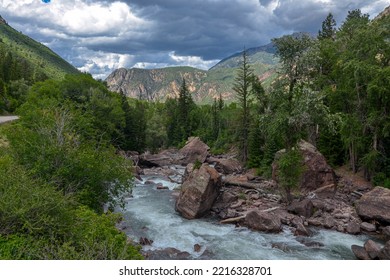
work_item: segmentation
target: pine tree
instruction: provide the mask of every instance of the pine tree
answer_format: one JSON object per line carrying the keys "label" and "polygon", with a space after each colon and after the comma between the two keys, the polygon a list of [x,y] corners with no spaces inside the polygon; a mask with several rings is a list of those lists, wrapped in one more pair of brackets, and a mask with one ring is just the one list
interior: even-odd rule
{"label": "pine tree", "polygon": [[237,133],[237,137],[239,142],[239,146],[240,158],[242,162],[246,163],[248,159],[248,143],[249,139],[250,119],[251,88],[251,82],[253,79],[253,71],[249,64],[246,50],[244,50],[241,64],[238,70],[233,86],[233,90],[235,91],[237,100],[241,110],[238,127]]}
{"label": "pine tree", "polygon": [[332,14],[333,13],[329,13],[325,20],[322,23],[322,30],[320,30],[318,35],[318,39],[335,39],[336,28],[336,22]]}

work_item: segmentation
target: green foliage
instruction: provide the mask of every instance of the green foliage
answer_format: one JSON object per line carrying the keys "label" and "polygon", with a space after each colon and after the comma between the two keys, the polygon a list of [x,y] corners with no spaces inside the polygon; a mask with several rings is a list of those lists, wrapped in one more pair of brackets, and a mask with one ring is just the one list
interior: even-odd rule
{"label": "green foliage", "polygon": [[197,158],[196,161],[195,161],[193,169],[196,170],[194,169],[199,169],[201,166],[202,164]]}
{"label": "green foliage", "polygon": [[288,203],[292,202],[292,191],[299,189],[299,184],[301,176],[304,170],[302,162],[304,161],[300,153],[297,149],[293,149],[280,154],[278,159],[276,161],[278,168],[278,184],[285,190]]}

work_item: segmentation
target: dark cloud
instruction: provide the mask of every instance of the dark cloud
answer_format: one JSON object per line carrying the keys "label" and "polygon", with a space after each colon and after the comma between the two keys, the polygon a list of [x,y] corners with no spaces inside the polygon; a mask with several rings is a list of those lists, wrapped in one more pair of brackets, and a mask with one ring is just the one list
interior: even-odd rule
{"label": "dark cloud", "polygon": [[388,5],[388,0],[356,0],[352,1],[320,0],[196,0],[189,1],[177,0],[131,0],[113,1],[85,0],[51,1],[50,6],[39,1],[16,1],[0,0],[3,15],[12,26],[37,40],[46,44],[74,65],[99,77],[103,77],[118,67],[157,67],[188,64],[192,66],[207,68],[217,61],[242,49],[267,44],[271,38],[297,31],[317,32],[327,14],[332,12],[339,24],[345,17],[348,10],[363,8],[363,12],[377,14]]}

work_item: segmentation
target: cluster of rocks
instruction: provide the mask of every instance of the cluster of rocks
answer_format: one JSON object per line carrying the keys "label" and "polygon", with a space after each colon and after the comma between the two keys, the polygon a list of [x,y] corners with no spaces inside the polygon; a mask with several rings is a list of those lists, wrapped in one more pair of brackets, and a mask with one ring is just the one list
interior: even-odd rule
{"label": "cluster of rocks", "polygon": [[[167,150],[157,154],[130,155],[133,161],[144,167],[160,168],[162,172],[166,172],[167,178],[172,170],[165,167],[177,164],[187,166],[180,191],[178,195],[175,207],[177,212],[187,219],[196,219],[208,214],[213,214],[220,218],[222,223],[232,223],[259,231],[276,233],[281,231],[283,225],[291,227],[297,236],[311,236],[310,226],[325,228],[351,234],[367,233],[385,236],[390,230],[388,226],[390,222],[390,190],[379,187],[361,186],[357,189],[338,178],[332,168],[327,164],[325,159],[314,146],[304,141],[299,142],[299,149],[303,158],[304,171],[300,183],[299,196],[288,206],[284,201],[283,194],[277,186],[278,178],[278,165],[273,163],[273,180],[265,180],[257,175],[251,170],[245,172],[239,161],[233,158],[223,157],[213,157],[209,155],[209,147],[196,137],[189,139],[185,147],[180,150]],[[363,249],[354,245],[352,249],[358,259],[374,259],[378,258],[384,259],[389,257],[389,242],[382,248],[378,247],[375,255],[370,248],[372,244],[371,240]],[[284,152],[280,150],[279,155]]]}
{"label": "cluster of rocks", "polygon": [[383,247],[379,244],[373,240],[369,240],[365,242],[364,246],[352,245],[351,247],[352,251],[359,260],[390,260],[390,241],[387,242]]}

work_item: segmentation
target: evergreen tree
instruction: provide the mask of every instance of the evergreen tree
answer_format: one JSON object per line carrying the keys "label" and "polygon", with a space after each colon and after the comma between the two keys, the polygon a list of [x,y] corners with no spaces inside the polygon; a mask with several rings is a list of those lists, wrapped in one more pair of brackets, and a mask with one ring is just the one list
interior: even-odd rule
{"label": "evergreen tree", "polygon": [[239,117],[239,122],[237,132],[237,136],[239,144],[240,159],[245,163],[247,162],[248,158],[248,143],[249,139],[250,119],[251,88],[251,82],[253,79],[253,71],[249,64],[246,50],[244,50],[243,53],[241,65],[237,71],[236,77],[233,86],[233,90],[235,91],[237,100],[241,110]]}
{"label": "evergreen tree", "polygon": [[336,28],[336,22],[332,14],[333,13],[329,13],[325,20],[322,23],[322,30],[320,30],[318,35],[318,39],[322,40],[323,39],[333,39],[335,38]]}

